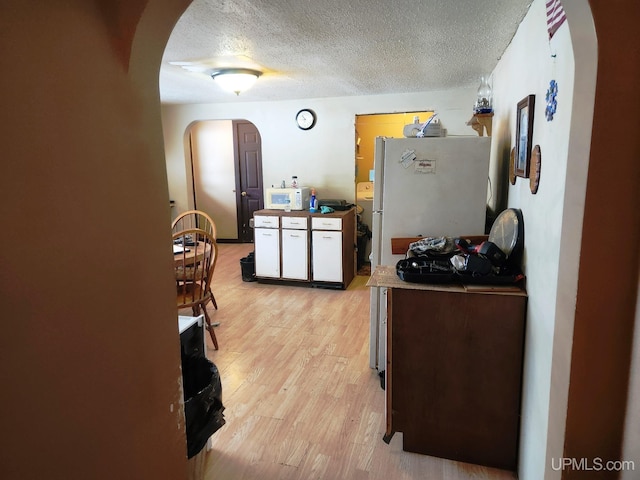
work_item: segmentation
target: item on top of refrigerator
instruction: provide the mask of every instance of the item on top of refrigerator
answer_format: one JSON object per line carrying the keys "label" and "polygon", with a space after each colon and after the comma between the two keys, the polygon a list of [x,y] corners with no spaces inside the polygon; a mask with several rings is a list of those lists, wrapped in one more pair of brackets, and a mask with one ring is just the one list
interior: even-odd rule
{"label": "item on top of refrigerator", "polygon": [[428,119],[422,127],[420,131],[416,134],[416,138],[430,137],[436,136],[440,136],[441,131],[440,126],[439,119],[436,119],[437,114],[434,114]]}
{"label": "item on top of refrigerator", "polygon": [[419,120],[419,116],[414,116],[414,123],[412,124],[405,125],[403,129],[403,133],[404,137],[409,138],[411,138],[416,137],[417,133],[421,131],[422,125]]}
{"label": "item on top of refrigerator", "polygon": [[436,119],[437,113],[435,113],[424,123],[420,123],[418,116],[414,116],[414,123],[405,125],[403,128],[403,136],[407,138],[442,137],[440,136],[445,136],[439,119]]}

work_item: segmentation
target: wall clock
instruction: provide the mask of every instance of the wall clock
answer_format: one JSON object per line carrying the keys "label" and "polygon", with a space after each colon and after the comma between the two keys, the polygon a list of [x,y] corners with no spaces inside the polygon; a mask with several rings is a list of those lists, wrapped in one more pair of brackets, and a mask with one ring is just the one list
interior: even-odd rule
{"label": "wall clock", "polygon": [[301,109],[296,115],[296,122],[299,128],[303,130],[309,130],[315,126],[316,120],[316,115],[314,111],[310,109]]}

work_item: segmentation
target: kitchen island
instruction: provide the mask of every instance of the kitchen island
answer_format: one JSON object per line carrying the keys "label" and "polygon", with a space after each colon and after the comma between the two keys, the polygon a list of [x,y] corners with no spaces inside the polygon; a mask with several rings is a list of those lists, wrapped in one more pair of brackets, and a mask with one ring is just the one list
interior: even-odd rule
{"label": "kitchen island", "polygon": [[369,288],[387,288],[386,399],[386,432],[384,440],[388,442],[395,432],[403,432],[403,450],[515,471],[517,466],[526,305],[527,297],[523,288],[512,286],[408,283],[399,279],[393,266],[377,266],[368,283]]}
{"label": "kitchen island", "polygon": [[254,231],[256,280],[266,282],[292,283],[300,285],[346,289],[356,275],[356,212],[354,207],[347,210],[325,214],[306,211],[258,210],[254,212]]}

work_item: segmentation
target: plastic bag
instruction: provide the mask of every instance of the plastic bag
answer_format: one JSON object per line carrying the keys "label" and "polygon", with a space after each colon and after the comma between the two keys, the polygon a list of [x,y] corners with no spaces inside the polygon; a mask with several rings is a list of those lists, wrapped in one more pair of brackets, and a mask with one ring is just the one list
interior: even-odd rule
{"label": "plastic bag", "polygon": [[182,371],[185,406],[185,417],[188,458],[191,458],[201,451],[206,444],[209,437],[226,423],[223,415],[224,407],[222,403],[222,388],[218,370],[214,363],[202,356],[184,356],[182,360]]}

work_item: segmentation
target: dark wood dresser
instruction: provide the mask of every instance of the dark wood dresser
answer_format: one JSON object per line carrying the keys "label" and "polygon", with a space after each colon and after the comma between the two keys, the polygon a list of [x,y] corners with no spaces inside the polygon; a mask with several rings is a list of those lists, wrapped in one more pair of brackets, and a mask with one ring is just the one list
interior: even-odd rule
{"label": "dark wood dresser", "polygon": [[395,432],[403,432],[403,450],[515,471],[517,466],[526,306],[527,297],[524,290],[513,286],[506,287],[416,284],[404,282],[396,276],[394,267],[376,267],[368,286],[388,288],[386,394],[387,442]]}

